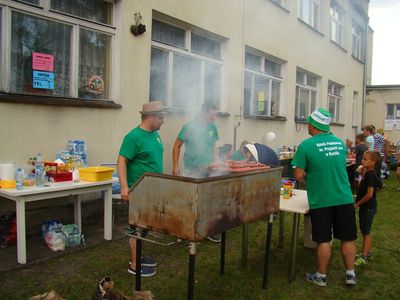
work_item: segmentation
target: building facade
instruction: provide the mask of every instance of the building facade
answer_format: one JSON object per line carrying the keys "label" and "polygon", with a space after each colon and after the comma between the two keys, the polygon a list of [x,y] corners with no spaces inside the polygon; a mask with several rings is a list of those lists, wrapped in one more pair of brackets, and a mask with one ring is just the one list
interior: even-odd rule
{"label": "building facade", "polygon": [[332,132],[343,139],[354,136],[355,132],[362,124],[364,89],[367,72],[365,67],[368,26],[368,0],[126,0],[28,0],[22,1],[0,0],[0,129],[1,135],[0,160],[23,165],[29,157],[39,152],[47,159],[54,159],[55,153],[66,148],[67,140],[78,139],[86,141],[90,165],[116,161],[121,140],[128,131],[139,123],[141,106],[145,101],[162,100],[169,111],[160,133],[164,141],[165,172],[170,172],[172,164],[172,146],[183,123],[193,118],[204,101],[215,102],[219,112],[217,120],[221,144],[245,140],[266,143],[266,134],[271,131],[276,133],[277,138],[268,144],[274,148],[296,145],[309,136],[305,119],[318,105],[327,108],[333,115]]}

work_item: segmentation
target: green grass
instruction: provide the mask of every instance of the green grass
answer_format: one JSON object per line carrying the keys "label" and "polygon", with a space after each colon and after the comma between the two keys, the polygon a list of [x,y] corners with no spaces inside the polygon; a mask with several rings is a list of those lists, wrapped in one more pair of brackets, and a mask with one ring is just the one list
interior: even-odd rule
{"label": "green grass", "polygon": [[[303,280],[303,272],[315,270],[315,258],[314,251],[303,247],[302,236],[303,232],[301,223],[297,249],[297,259],[295,279],[292,283],[288,283],[289,252],[292,217],[286,213],[285,224],[285,243],[283,249],[278,247],[278,219],[274,222],[268,290],[261,290],[264,259],[264,252],[266,233],[266,220],[260,220],[249,225],[249,242],[248,265],[245,269],[241,268],[241,227],[227,232],[227,244],[225,276],[219,276],[219,245],[205,241],[200,243],[197,248],[195,282],[195,299],[378,299],[399,299],[400,291],[400,250],[400,240],[398,230],[400,211],[400,192],[396,190],[399,185],[392,173],[392,178],[386,181],[386,188],[378,194],[378,210],[373,227],[374,258],[367,265],[357,269],[357,286],[349,288],[344,285],[344,269],[339,250],[339,244],[336,240],[333,244],[332,255],[328,270],[328,288],[319,288]],[[3,272],[0,276],[0,299],[27,299],[31,296],[53,289],[66,299],[91,299],[97,282],[106,275],[112,276],[117,288],[128,295],[132,294],[135,282],[133,277],[127,273],[129,255],[128,240],[124,238],[101,244],[95,247],[88,248],[19,269]],[[150,289],[158,299],[186,299],[188,260],[188,250],[186,241],[169,247],[164,247],[146,243],[145,253],[157,259],[159,263],[156,277],[142,280],[142,290]],[[361,247],[361,235],[356,246]]]}

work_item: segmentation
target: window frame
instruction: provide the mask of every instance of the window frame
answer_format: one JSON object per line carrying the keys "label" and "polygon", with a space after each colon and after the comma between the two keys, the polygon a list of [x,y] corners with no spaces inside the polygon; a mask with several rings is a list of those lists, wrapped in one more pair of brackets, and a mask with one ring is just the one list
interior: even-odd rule
{"label": "window frame", "polygon": [[[6,1],[4,5],[1,5],[2,20],[1,50],[0,61],[5,61],[0,66],[0,70],[3,80],[0,80],[0,101],[28,103],[39,103],[37,104],[72,106],[76,106],[115,107],[121,107],[120,103],[116,105],[117,93],[116,85],[119,77],[115,69],[118,65],[115,53],[118,36],[116,25],[117,6],[113,4],[111,15],[112,24],[110,25],[97,22],[63,13],[50,9],[50,0],[40,0],[38,5],[15,1]],[[28,92],[11,92],[11,85],[10,83],[11,71],[10,61],[11,57],[11,51],[12,13],[14,12],[48,21],[71,26],[71,42],[69,46],[70,52],[70,83],[69,83],[70,95],[58,95],[31,94]],[[80,29],[92,31],[110,36],[109,59],[109,68],[108,97],[105,99],[86,99],[78,97],[78,92],[79,84],[78,80],[79,74],[79,39]]]}
{"label": "window frame", "polygon": [[[344,11],[335,1],[331,0],[330,7],[330,37],[331,41],[335,43],[341,47],[344,48],[345,44],[345,38],[344,34],[345,34],[344,30],[345,24],[345,13]],[[333,30],[333,23],[337,24],[336,25],[336,37],[341,37],[339,41],[338,38],[334,39],[332,34]],[[340,20],[340,15],[342,18],[342,20]]]}
{"label": "window frame", "polygon": [[[400,116],[397,116],[397,112],[400,111],[400,103],[386,103],[386,120],[400,120]],[[388,114],[389,110],[389,106],[392,106],[393,108],[393,116],[392,118],[388,118],[391,116]]]}
{"label": "window frame", "polygon": [[[321,18],[321,1],[319,0],[298,0],[297,2],[298,8],[297,15],[300,20],[308,25],[314,29],[320,32],[322,23]],[[305,2],[309,3],[310,5],[310,9],[308,12],[309,19],[308,17],[308,20],[304,14],[304,6]],[[316,15],[316,11],[317,13],[317,19],[315,19]]]}
{"label": "window frame", "polygon": [[[249,103],[244,103],[244,107],[246,107],[245,116],[256,117],[262,117],[271,118],[275,117],[280,116],[283,103],[283,91],[285,67],[284,65],[286,62],[280,59],[253,49],[246,47],[245,55],[249,54],[260,58],[260,67],[257,71],[246,66],[246,61],[244,61],[244,72],[243,76],[246,77],[246,73],[251,76],[251,89],[250,94]],[[254,113],[255,90],[254,86],[256,75],[264,79],[264,80],[268,80],[268,94],[265,98],[269,99],[266,114],[260,114]],[[273,93],[272,88],[273,82],[279,82],[279,102],[275,103],[276,107],[275,115],[272,115],[272,95]],[[266,66],[267,61],[280,65],[280,72],[279,76],[274,74],[267,73]],[[248,101],[245,98],[244,101]]]}
{"label": "window frame", "polygon": [[[342,124],[344,119],[343,115],[344,111],[344,96],[343,98],[344,90],[344,86],[330,80],[328,80],[327,102],[328,111],[330,107],[331,100],[333,100],[335,105],[334,112],[330,112],[332,116],[332,122]],[[339,89],[339,93],[335,93],[335,89]],[[337,116],[339,113],[339,119]]]}
{"label": "window frame", "polygon": [[352,30],[351,28],[352,36],[352,56],[358,60],[362,62],[364,62],[365,48],[364,49],[365,32],[361,26],[356,22],[353,19],[352,24]]}
{"label": "window frame", "polygon": [[272,3],[288,11],[288,4],[287,0],[270,0]]}
{"label": "window frame", "polygon": [[[320,81],[321,77],[315,74],[305,70],[297,68],[296,72],[296,76],[295,111],[295,122],[306,122],[306,116],[299,116],[300,112],[300,98],[299,98],[302,90],[308,92],[308,113],[310,114],[318,106],[318,102],[320,91]],[[308,84],[308,77],[315,79],[316,85],[314,86]],[[302,83],[299,83],[297,77],[298,73],[303,74],[303,78]],[[312,107],[312,92],[315,92],[315,108]]]}
{"label": "window frame", "polygon": [[[219,66],[220,70],[219,79],[219,88],[217,108],[218,111],[223,111],[223,80],[224,76],[223,51],[225,39],[214,34],[188,24],[184,25],[169,21],[167,21],[162,18],[154,16],[153,20],[175,27],[185,30],[184,48],[151,39],[151,49],[156,49],[164,51],[168,54],[167,62],[166,95],[166,100],[164,104],[169,110],[180,111],[187,111],[198,110],[205,99],[205,89],[206,79],[205,75],[206,69],[206,64],[213,64]],[[173,79],[174,65],[174,54],[183,56],[200,61],[200,81],[199,85],[200,93],[199,97],[201,102],[194,107],[186,107],[174,106],[173,95],[174,84]],[[202,54],[197,51],[192,50],[191,45],[192,32],[199,36],[207,38],[220,43],[220,59],[218,59]],[[149,89],[149,98],[150,98],[151,88],[151,82],[150,82]],[[150,73],[150,81],[151,81],[151,71]],[[157,99],[149,99],[153,101]]]}

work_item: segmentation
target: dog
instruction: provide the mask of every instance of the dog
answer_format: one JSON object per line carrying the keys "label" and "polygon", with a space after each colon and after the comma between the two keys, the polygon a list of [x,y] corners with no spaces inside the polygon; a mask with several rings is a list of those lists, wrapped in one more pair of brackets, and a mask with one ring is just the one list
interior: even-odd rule
{"label": "dog", "polygon": [[114,287],[114,281],[112,281],[110,277],[106,276],[99,282],[97,286],[96,291],[92,299],[93,300],[153,300],[154,298],[153,294],[149,291],[135,291],[133,296],[126,296],[120,291]]}

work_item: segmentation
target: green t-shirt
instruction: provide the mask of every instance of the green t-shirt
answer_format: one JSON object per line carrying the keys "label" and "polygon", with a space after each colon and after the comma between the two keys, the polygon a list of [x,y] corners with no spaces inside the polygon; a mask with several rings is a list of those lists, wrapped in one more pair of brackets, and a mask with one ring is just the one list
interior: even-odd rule
{"label": "green t-shirt", "polygon": [[156,131],[150,132],[143,129],[138,126],[128,133],[123,140],[119,153],[122,156],[128,159],[127,166],[127,176],[128,186],[130,187],[146,172],[163,173],[163,145],[159,133]]}
{"label": "green t-shirt", "polygon": [[292,161],[292,165],[305,170],[306,174],[307,192],[309,205],[312,209],[353,203],[353,200],[347,173],[346,170],[346,146],[340,139],[329,133],[321,133],[310,138],[302,142],[299,146]]}
{"label": "green t-shirt", "polygon": [[232,160],[237,161],[247,160],[246,159],[246,157],[242,154],[240,150],[238,150],[234,152],[232,156]]}
{"label": "green t-shirt", "polygon": [[214,158],[214,151],[215,143],[218,139],[218,132],[216,127],[214,123],[208,123],[203,125],[196,119],[184,125],[179,133],[177,138],[185,144],[185,152],[183,160],[185,168],[191,169],[195,169],[199,167],[205,166],[213,162]]}

